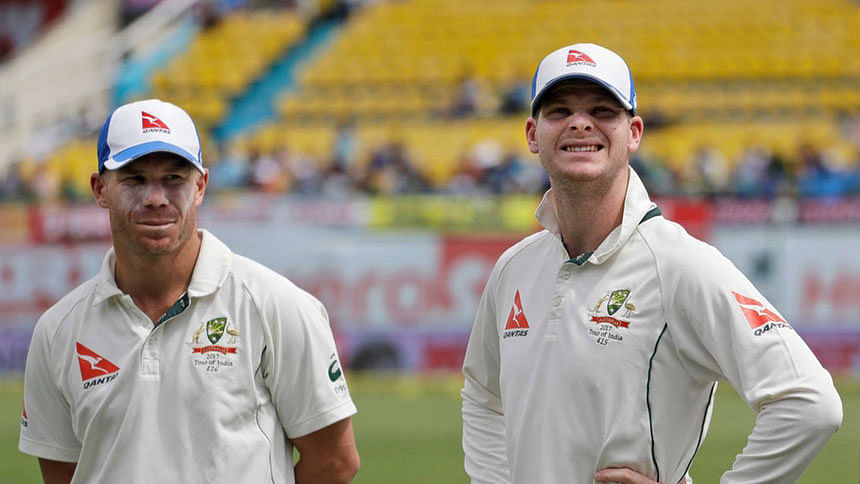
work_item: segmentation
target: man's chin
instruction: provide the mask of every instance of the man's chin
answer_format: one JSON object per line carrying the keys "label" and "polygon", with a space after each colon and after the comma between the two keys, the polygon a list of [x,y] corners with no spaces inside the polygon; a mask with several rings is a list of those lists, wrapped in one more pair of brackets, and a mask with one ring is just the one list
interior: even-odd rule
{"label": "man's chin", "polygon": [[141,245],[142,249],[147,253],[154,255],[168,255],[174,252],[176,248],[174,241],[170,239],[164,240],[145,240]]}
{"label": "man's chin", "polygon": [[148,230],[143,233],[139,234],[138,241],[138,245],[144,252],[156,255],[165,255],[175,251],[177,244],[178,234],[170,233],[172,231],[154,231]]}
{"label": "man's chin", "polygon": [[582,183],[592,182],[600,179],[604,175],[603,171],[596,169],[592,169],[595,167],[583,167],[581,166],[570,169],[563,170],[558,174],[565,182]]}

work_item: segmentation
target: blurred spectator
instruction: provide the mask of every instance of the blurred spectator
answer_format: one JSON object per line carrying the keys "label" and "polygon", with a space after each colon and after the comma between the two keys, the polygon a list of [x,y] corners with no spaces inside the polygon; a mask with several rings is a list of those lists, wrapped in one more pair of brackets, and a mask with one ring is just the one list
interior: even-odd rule
{"label": "blurred spectator", "polygon": [[444,192],[460,196],[483,194],[541,193],[549,188],[546,173],[537,163],[526,162],[514,151],[505,152],[500,143],[492,139],[479,141],[464,157],[460,168],[445,185]]}
{"label": "blurred spectator", "polygon": [[459,169],[448,182],[445,189],[449,193],[461,196],[474,195],[488,192],[490,188],[486,183],[487,172],[501,163],[502,157],[502,147],[496,140],[488,139],[479,142],[470,149],[461,160]]}
{"label": "blurred spectator", "polygon": [[502,115],[520,115],[529,111],[530,99],[530,85],[526,82],[517,82],[503,93],[499,110]]}
{"label": "blurred spectator", "polygon": [[61,183],[59,175],[47,165],[43,163],[38,166],[30,181],[31,186],[37,199],[45,201],[52,201],[59,198]]}
{"label": "blurred spectator", "polygon": [[67,202],[81,201],[87,199],[91,196],[91,192],[82,192],[80,188],[80,184],[68,173],[61,175],[58,193],[59,200],[60,199]]}
{"label": "blurred spectator", "polygon": [[482,88],[478,79],[471,74],[467,73],[459,81],[458,86],[448,113],[451,118],[463,118],[475,115],[479,109],[483,95]]}
{"label": "blurred spectator", "polygon": [[644,120],[650,130],[656,130],[672,124],[672,120],[666,114],[663,110],[658,107],[652,107],[648,112],[642,114]]}
{"label": "blurred spectator", "polygon": [[349,174],[342,166],[335,164],[331,164],[322,176],[318,194],[329,199],[343,200],[355,194],[355,183],[353,179]]}
{"label": "blurred spectator", "polygon": [[373,194],[393,194],[424,193],[428,191],[430,187],[428,180],[415,168],[404,147],[400,142],[387,142],[378,147],[373,153],[370,161],[361,180],[361,186],[367,192]]}
{"label": "blurred spectator", "polygon": [[337,125],[336,132],[335,143],[333,149],[333,163],[341,169],[347,172],[352,170],[358,157],[359,145],[358,139],[355,133],[355,127],[353,119]]}
{"label": "blurred spectator", "polygon": [[795,182],[795,178],[789,162],[782,156],[776,154],[771,156],[767,168],[764,184],[761,188],[761,193],[766,197],[770,198],[778,196],[782,196],[793,195]]}
{"label": "blurred spectator", "polygon": [[479,183],[483,176],[482,170],[473,162],[473,158],[468,155],[464,155],[461,161],[458,169],[447,182],[445,186],[445,192],[452,195],[461,196],[468,196],[480,193],[480,188]]}
{"label": "blurred spectator", "polygon": [[704,146],[699,148],[685,164],[685,169],[682,188],[685,194],[721,195],[727,192],[729,177],[729,163],[721,151],[711,146]]}
{"label": "blurred spectator", "polygon": [[803,144],[799,150],[800,162],[800,171],[798,181],[798,191],[801,196],[818,197],[833,197],[845,195],[849,192],[852,182],[850,175],[840,169],[835,159],[835,152],[827,155],[809,144]]}
{"label": "blurred spectator", "polygon": [[770,183],[769,176],[769,167],[773,156],[769,149],[763,146],[757,146],[748,147],[740,157],[735,165],[731,175],[732,183],[735,194],[741,197],[753,197],[765,195],[773,191],[766,186]]}
{"label": "blurred spectator", "polygon": [[18,161],[8,166],[0,182],[0,200],[7,200],[28,201],[32,200],[35,196],[30,189],[29,185],[22,175],[25,170],[24,166],[26,161]]}
{"label": "blurred spectator", "polygon": [[301,153],[292,153],[288,160],[287,167],[293,180],[292,192],[297,194],[309,196],[318,196],[322,191],[321,187],[323,183],[325,175],[320,168],[318,160],[307,154]]}
{"label": "blurred spectator", "polygon": [[663,196],[676,195],[678,190],[678,177],[676,173],[661,160],[646,155],[647,150],[641,149],[632,154],[630,161],[630,165],[640,177],[647,190],[651,193]]}
{"label": "blurred spectator", "polygon": [[248,159],[241,151],[234,147],[226,149],[222,147],[216,151],[221,154],[220,158],[218,155],[204,161],[209,165],[210,173],[209,187],[214,190],[243,188],[248,181],[249,177],[248,169],[250,164]]}
{"label": "blurred spectator", "polygon": [[214,0],[203,0],[195,3],[195,13],[198,22],[204,31],[212,29],[220,23],[222,19],[222,7],[221,2]]}
{"label": "blurred spectator", "polygon": [[286,168],[285,150],[282,149],[272,154],[263,154],[255,150],[249,158],[250,164],[250,187],[269,193],[282,193],[288,188],[290,181]]}
{"label": "blurred spectator", "polygon": [[541,193],[549,189],[549,179],[544,170],[536,163],[525,162],[515,151],[507,152],[498,165],[489,169],[485,175],[484,182],[488,187],[490,192],[494,194]]}

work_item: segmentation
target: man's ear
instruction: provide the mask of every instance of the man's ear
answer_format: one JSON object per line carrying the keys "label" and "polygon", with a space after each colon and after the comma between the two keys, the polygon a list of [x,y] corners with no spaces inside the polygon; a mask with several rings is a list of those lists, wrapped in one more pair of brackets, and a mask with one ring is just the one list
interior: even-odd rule
{"label": "man's ear", "polygon": [[539,150],[537,141],[536,136],[536,130],[537,120],[533,117],[529,117],[526,122],[525,128],[527,141],[530,152],[534,154],[538,154]]}
{"label": "man's ear", "polygon": [[643,119],[639,116],[632,116],[630,123],[631,137],[630,142],[627,150],[631,153],[637,150],[641,141],[644,129],[644,123]]}
{"label": "man's ear", "polygon": [[204,168],[204,173],[200,174],[196,179],[195,184],[197,189],[197,193],[195,197],[195,206],[201,206],[205,193],[206,188],[208,184],[209,172],[208,168]]}
{"label": "man's ear", "polygon": [[105,185],[102,174],[97,173],[92,173],[90,180],[91,189],[96,202],[99,207],[104,208],[108,208],[108,204],[105,195]]}

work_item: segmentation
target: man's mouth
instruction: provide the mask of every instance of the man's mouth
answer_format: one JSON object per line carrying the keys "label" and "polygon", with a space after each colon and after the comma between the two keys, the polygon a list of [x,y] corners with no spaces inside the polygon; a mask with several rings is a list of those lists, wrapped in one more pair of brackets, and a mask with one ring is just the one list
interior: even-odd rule
{"label": "man's mouth", "polygon": [[562,150],[568,152],[596,152],[603,148],[602,146],[596,145],[583,145],[581,146],[566,146],[562,147]]}
{"label": "man's mouth", "polygon": [[152,227],[160,227],[172,224],[175,221],[171,220],[145,220],[137,222],[140,225]]}

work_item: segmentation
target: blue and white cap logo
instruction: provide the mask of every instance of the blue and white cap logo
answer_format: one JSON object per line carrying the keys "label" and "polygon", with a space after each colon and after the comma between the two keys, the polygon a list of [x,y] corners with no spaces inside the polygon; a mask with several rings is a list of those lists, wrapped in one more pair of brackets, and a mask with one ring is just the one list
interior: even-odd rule
{"label": "blue and white cap logo", "polygon": [[177,155],[187,160],[201,172],[205,172],[202,161],[199,135],[192,119],[185,111],[173,104],[155,99],[150,99],[122,105],[111,113],[103,126],[98,139],[98,151],[99,173],[120,168],[140,157],[154,152],[165,152]]}
{"label": "blue and white cap logo", "polygon": [[585,79],[601,85],[613,94],[624,108],[635,114],[637,106],[635,90],[631,71],[625,61],[614,52],[599,45],[588,43],[579,43],[556,50],[545,57],[539,65],[532,81],[531,98],[531,108],[532,116],[536,115],[542,97],[548,90],[561,82],[572,79]]}

